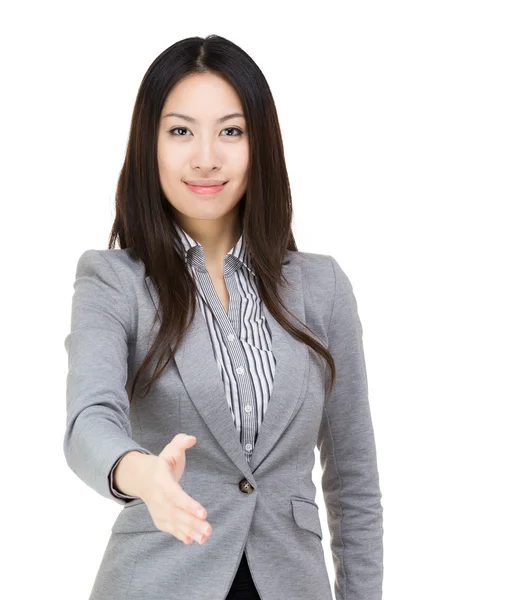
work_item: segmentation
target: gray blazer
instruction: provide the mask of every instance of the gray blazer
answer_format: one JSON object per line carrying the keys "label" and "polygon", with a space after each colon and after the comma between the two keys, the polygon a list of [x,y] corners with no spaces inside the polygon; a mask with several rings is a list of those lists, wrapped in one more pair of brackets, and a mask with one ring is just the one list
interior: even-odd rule
{"label": "gray blazer", "polygon": [[[64,341],[68,353],[67,416],[64,451],[69,467],[94,491],[124,506],[115,521],[89,600],[225,600],[244,550],[261,600],[333,600],[324,557],[321,525],[312,476],[315,446],[319,448],[323,487],[335,574],[334,593],[336,600],[381,600],[383,571],[383,534],[381,497],[360,322],[351,283],[333,256],[288,251],[282,270],[290,285],[279,289],[283,303],[327,345],[336,362],[337,382],[327,405],[324,401],[328,365],[309,348],[284,330],[264,306],[272,335],[273,350],[277,363],[272,395],[250,462],[245,458],[227,403],[203,315],[197,309],[193,323],[171,363],[145,399],[135,398],[129,410],[128,396],[132,379],[160,326],[152,325],[158,302],[158,294],[141,261],[132,258],[128,250],[86,250],[78,260],[72,307],[71,331]],[[213,532],[204,544],[187,544],[156,528],[145,503],[139,498],[129,502],[112,495],[109,484],[110,468],[123,453],[133,449],[158,455],[179,431],[196,436],[198,442],[186,452],[186,468],[180,483],[184,490],[206,508]],[[153,364],[140,384],[151,376]]]}

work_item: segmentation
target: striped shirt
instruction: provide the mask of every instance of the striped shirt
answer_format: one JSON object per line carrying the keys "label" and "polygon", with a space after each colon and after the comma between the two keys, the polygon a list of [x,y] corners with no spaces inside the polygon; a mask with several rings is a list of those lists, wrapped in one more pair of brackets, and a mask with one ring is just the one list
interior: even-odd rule
{"label": "striped shirt", "polygon": [[[271,334],[264,313],[264,306],[259,296],[256,281],[256,275],[252,267],[241,235],[238,241],[224,257],[223,276],[229,295],[229,308],[226,312],[216,292],[210,275],[206,269],[203,247],[175,222],[174,223],[183,245],[181,252],[196,284],[196,298],[207,325],[214,355],[223,383],[227,402],[246,458],[250,461],[259,430],[267,409],[273,385],[276,361],[272,351]],[[113,466],[110,472],[111,493],[120,498],[131,499],[136,498],[117,491],[113,483],[113,473],[123,454]]]}

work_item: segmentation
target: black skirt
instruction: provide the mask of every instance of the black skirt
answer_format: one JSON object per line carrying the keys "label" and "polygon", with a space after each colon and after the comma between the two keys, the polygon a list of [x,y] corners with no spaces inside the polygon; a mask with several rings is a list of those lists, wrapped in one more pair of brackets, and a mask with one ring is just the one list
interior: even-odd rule
{"label": "black skirt", "polygon": [[244,552],[233,582],[229,592],[225,600],[260,600],[260,597],[255,586],[250,572],[245,553]]}

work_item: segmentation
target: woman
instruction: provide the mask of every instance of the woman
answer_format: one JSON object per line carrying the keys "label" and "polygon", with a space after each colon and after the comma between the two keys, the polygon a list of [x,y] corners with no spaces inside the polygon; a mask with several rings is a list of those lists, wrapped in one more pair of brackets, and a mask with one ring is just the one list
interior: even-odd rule
{"label": "woman", "polygon": [[118,182],[115,217],[108,250],[86,250],[79,258],[73,295],[71,331],[65,341],[69,362],[64,450],[69,467],[96,492],[124,506],[115,522],[89,600],[227,599],[298,600],[333,599],[322,548],[322,532],[312,475],[315,445],[319,449],[335,573],[335,599],[374,600],[382,598],[382,508],[360,323],[351,283],[333,256],[298,251],[291,229],[291,196],[275,105],[266,80],[253,60],[232,42],[214,35],[184,39],[164,51],[150,66],[138,91],[124,164]]}

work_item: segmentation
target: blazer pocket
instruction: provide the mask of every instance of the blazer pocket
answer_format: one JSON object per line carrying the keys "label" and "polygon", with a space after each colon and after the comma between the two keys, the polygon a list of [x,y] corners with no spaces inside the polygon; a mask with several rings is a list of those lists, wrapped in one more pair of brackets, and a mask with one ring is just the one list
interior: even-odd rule
{"label": "blazer pocket", "polygon": [[318,535],[321,540],[322,538],[322,531],[319,513],[319,508],[316,503],[309,499],[303,498],[296,496],[291,496],[291,500],[293,509],[293,514],[295,521],[299,527],[310,531]]}
{"label": "blazer pocket", "polygon": [[161,531],[156,526],[144,501],[140,500],[133,503],[129,506],[125,506],[118,515],[111,529],[113,533],[157,532]]}

